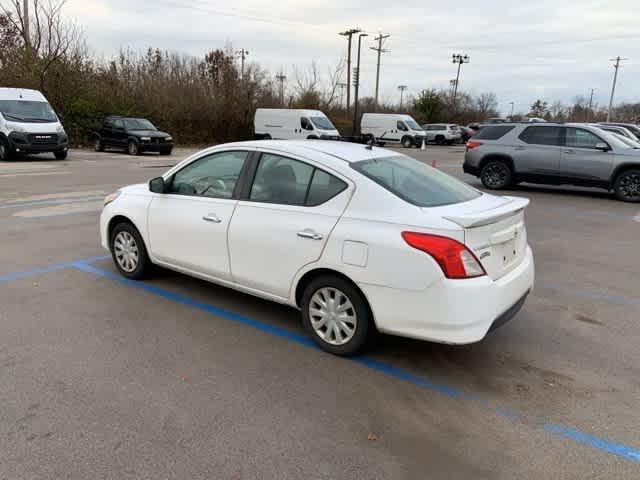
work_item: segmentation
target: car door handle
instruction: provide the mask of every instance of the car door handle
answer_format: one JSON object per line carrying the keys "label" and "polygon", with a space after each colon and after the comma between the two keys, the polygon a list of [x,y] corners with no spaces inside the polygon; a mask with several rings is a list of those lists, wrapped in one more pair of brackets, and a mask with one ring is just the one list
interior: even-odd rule
{"label": "car door handle", "polygon": [[519,146],[515,147],[515,150],[517,151],[521,151],[526,149],[526,147],[522,146]]}
{"label": "car door handle", "polygon": [[569,149],[568,150],[564,150],[563,154],[564,153],[569,154],[574,154],[576,153],[575,150]]}
{"label": "car door handle", "polygon": [[207,215],[202,217],[203,220],[208,222],[217,223],[219,223],[218,224],[222,222],[222,219],[217,216],[218,215],[212,214],[211,213]]}
{"label": "car door handle", "polygon": [[318,241],[323,239],[323,235],[311,230],[304,230],[303,231],[296,233],[299,237],[308,239],[317,240]]}

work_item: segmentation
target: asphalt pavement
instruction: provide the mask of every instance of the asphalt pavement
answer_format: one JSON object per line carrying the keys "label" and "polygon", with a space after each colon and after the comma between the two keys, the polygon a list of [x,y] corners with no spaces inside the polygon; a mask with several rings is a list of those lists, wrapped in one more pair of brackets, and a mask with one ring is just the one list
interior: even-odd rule
{"label": "asphalt pavement", "polygon": [[[168,271],[160,271],[150,281],[133,282],[122,279],[98,243],[98,217],[104,196],[123,185],[145,181],[163,172],[192,151],[178,148],[172,157],[73,150],[65,162],[42,157],[0,163],[0,479],[522,479],[640,479],[640,302],[640,205],[618,203],[608,193],[592,189],[523,185],[507,193],[532,199],[526,216],[529,239],[536,259],[536,287],[518,317],[476,345],[454,347],[383,336],[374,352],[354,359],[335,358],[313,347],[304,334],[297,311]],[[479,180],[462,173],[463,146],[403,151],[480,188]]]}

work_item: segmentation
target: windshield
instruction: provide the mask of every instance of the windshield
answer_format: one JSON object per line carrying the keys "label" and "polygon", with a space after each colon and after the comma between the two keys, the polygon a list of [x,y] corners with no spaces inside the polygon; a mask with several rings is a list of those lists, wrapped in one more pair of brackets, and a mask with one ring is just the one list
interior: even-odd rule
{"label": "windshield", "polygon": [[351,164],[353,168],[397,196],[410,203],[422,207],[435,207],[465,202],[479,197],[481,193],[464,183],[434,168],[428,166],[423,163],[403,155],[362,161]]}
{"label": "windshield", "polygon": [[404,120],[405,124],[412,130],[419,131],[423,131],[423,128],[418,125],[413,119],[408,119],[410,120]]}
{"label": "windshield", "polygon": [[312,122],[317,129],[322,130],[336,130],[335,126],[334,126],[328,118],[320,116],[316,116],[314,117],[310,117],[311,122]]}
{"label": "windshield", "polygon": [[0,100],[0,111],[6,119],[10,121],[39,123],[48,122],[58,122],[58,118],[52,108],[47,102],[35,101],[13,100]]}
{"label": "windshield", "polygon": [[156,130],[156,127],[149,121],[145,119],[123,119],[123,121],[127,130]]}

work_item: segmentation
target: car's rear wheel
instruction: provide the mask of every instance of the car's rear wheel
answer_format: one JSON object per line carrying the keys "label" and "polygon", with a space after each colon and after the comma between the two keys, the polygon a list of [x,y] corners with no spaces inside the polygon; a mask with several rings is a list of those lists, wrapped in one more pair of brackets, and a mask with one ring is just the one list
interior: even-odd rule
{"label": "car's rear wheel", "polygon": [[94,151],[99,152],[105,151],[104,150],[104,145],[102,141],[99,137],[96,137],[94,140]]}
{"label": "car's rear wheel", "polygon": [[435,137],[435,143],[438,145],[444,145],[446,140],[445,141],[445,137],[443,135],[439,135]]}
{"label": "car's rear wheel", "polygon": [[406,136],[404,137],[403,137],[401,142],[403,147],[406,148],[411,148],[413,145],[413,139],[410,137]]}
{"label": "car's rear wheel", "polygon": [[122,275],[128,278],[137,280],[145,278],[151,268],[151,264],[143,241],[137,229],[130,223],[123,222],[116,225],[113,229],[111,234],[110,245],[113,259],[117,268]]}
{"label": "car's rear wheel", "polygon": [[497,160],[491,160],[485,164],[481,171],[481,181],[485,187],[492,190],[496,190],[508,188],[512,183],[513,177],[512,170],[505,162]]}
{"label": "car's rear wheel", "polygon": [[321,348],[330,353],[337,355],[347,356],[356,354],[362,351],[375,334],[375,329],[369,307],[363,295],[354,285],[342,278],[330,274],[313,279],[305,289],[302,296],[301,305],[304,326],[313,339]]}
{"label": "car's rear wheel", "polygon": [[137,142],[136,142],[132,140],[128,142],[127,151],[129,155],[135,156],[140,154],[140,150]]}
{"label": "car's rear wheel", "polygon": [[640,169],[629,169],[618,174],[614,182],[614,191],[616,198],[622,201],[636,203],[640,202]]}

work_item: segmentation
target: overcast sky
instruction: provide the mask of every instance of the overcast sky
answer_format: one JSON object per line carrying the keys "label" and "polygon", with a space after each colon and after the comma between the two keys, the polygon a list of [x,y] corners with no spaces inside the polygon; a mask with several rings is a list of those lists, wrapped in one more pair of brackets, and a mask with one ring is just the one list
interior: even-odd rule
{"label": "overcast sky", "polygon": [[346,40],[337,34],[349,27],[358,27],[371,33],[371,37],[363,39],[361,95],[372,95],[374,90],[376,53],[369,49],[378,31],[391,34],[384,46],[391,51],[382,56],[381,95],[384,100],[398,101],[397,85],[406,84],[412,94],[426,88],[445,88],[457,72],[451,61],[452,53],[468,54],[472,61],[462,67],[460,88],[477,93],[491,91],[497,93],[502,113],[509,113],[511,100],[516,103],[516,111],[526,112],[535,99],[571,101],[576,95],[588,96],[590,89],[595,88],[595,102],[608,104],[613,72],[609,59],[618,55],[630,58],[620,70],[616,101],[640,101],[640,8],[637,0],[539,0],[532,2],[515,2],[511,0],[404,1],[362,0],[283,0],[268,2],[253,0],[232,1],[210,0],[70,0],[65,11],[83,27],[89,45],[93,52],[108,58],[122,47],[143,50],[150,46],[201,56],[208,50],[224,47],[227,42],[250,51],[249,58],[274,74],[282,68],[292,80],[294,64],[303,67],[316,60],[323,73],[346,54]]}

